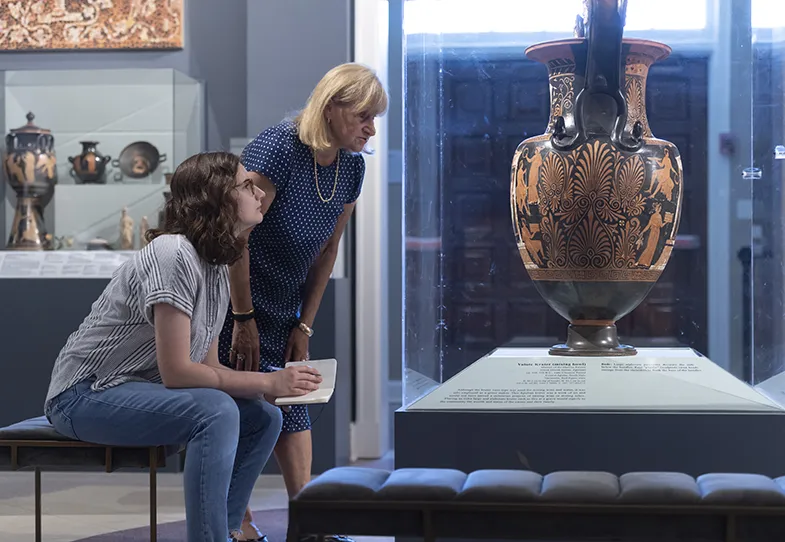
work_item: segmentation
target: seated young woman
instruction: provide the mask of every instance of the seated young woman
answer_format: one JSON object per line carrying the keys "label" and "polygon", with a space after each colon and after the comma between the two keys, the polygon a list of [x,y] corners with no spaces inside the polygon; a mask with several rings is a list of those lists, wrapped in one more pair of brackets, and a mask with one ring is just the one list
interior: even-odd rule
{"label": "seated young woman", "polygon": [[270,373],[235,372],[218,362],[218,339],[229,303],[228,265],[237,260],[245,246],[244,234],[263,219],[261,200],[265,197],[233,153],[215,152],[196,155],[183,162],[173,174],[163,229],[148,231],[148,244],[119,268],[78,329],[69,338],[55,362],[45,406],[46,417],[61,434],[84,441],[119,446],[188,445],[183,478],[188,542],[223,542],[237,535],[254,485],[278,439],[282,423],[281,410],[270,403],[276,397],[302,395],[318,388],[321,378],[316,370],[306,367],[288,368]]}

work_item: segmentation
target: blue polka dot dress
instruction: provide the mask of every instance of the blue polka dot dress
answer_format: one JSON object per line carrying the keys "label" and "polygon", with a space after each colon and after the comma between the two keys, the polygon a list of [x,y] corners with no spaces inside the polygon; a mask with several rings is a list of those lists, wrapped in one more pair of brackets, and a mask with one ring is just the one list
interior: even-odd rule
{"label": "blue polka dot dress", "polygon": [[[356,201],[361,191],[365,168],[362,155],[341,150],[337,185],[334,197],[330,200],[335,182],[336,161],[327,167],[317,166],[320,192],[326,203],[318,196],[314,174],[313,155],[311,149],[300,141],[294,122],[285,121],[263,131],[244,150],[241,157],[244,167],[250,172],[256,172],[268,178],[276,186],[276,196],[263,221],[252,230],[249,240],[251,294],[260,338],[260,365],[262,372],[285,365],[284,355],[290,332],[296,326],[308,271],[333,232],[344,205]],[[311,429],[310,420],[306,405],[298,405],[283,413],[283,432],[296,432]],[[233,324],[230,306],[219,340],[219,357],[222,363],[228,364],[232,338]]]}

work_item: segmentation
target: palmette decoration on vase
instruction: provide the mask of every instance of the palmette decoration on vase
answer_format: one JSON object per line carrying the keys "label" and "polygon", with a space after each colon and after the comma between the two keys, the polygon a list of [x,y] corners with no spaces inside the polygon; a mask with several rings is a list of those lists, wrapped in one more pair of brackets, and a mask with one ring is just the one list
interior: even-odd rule
{"label": "palmette decoration on vase", "polygon": [[654,137],[648,123],[644,99],[649,66],[671,54],[668,45],[644,40],[622,39],[626,2],[614,0],[588,0],[588,15],[582,24],[587,37],[548,42],[532,46],[526,52],[527,57],[548,65],[551,103],[547,132],[521,142],[512,160],[510,200],[513,224],[520,255],[537,290],[553,309],[570,322],[566,344],[552,346],[550,354],[594,356],[635,355],[635,347],[619,344],[615,323],[638,306],[658,280],[671,255],[681,213],[683,189],[682,165],[678,149],[671,143]]}
{"label": "palmette decoration on vase", "polygon": [[52,198],[57,181],[56,160],[54,149],[54,138],[49,130],[38,127],[33,122],[35,115],[31,112],[27,114],[27,124],[17,129],[10,130],[6,137],[6,151],[3,157],[3,167],[7,181],[16,194],[15,212],[7,245],[8,250],[43,250],[51,247],[43,217],[43,210]]}

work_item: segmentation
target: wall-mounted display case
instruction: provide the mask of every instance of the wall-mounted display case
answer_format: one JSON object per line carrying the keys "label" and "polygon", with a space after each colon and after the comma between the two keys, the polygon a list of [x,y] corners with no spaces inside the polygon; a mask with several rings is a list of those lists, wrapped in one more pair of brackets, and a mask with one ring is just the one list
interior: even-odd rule
{"label": "wall-mounted display case", "polygon": [[205,130],[203,84],[173,69],[114,69],[110,70],[43,70],[6,71],[0,74],[2,105],[0,119],[5,139],[3,176],[4,204],[0,212],[3,248],[0,276],[19,273],[18,268],[32,274],[69,273],[79,276],[78,265],[57,263],[99,258],[111,261],[122,259],[121,253],[97,255],[92,252],[134,250],[141,247],[143,229],[157,226],[170,175],[183,159],[204,149]]}
{"label": "wall-mounted display case", "polygon": [[[784,246],[785,202],[785,14],[780,3],[763,0],[628,0],[623,42],[613,45],[613,32],[588,22],[582,0],[553,0],[539,2],[407,0],[404,4],[404,316],[403,407],[397,414],[396,459],[403,466],[499,467],[564,468],[699,468],[688,456],[683,464],[651,442],[640,449],[620,441],[613,454],[584,443],[588,426],[606,446],[618,434],[650,436],[675,429],[696,447],[696,457],[717,447],[715,468],[748,467],[740,449],[708,431],[720,418],[737,437],[785,430]],[[777,439],[761,445],[760,469],[780,469]],[[463,449],[449,437],[460,432],[484,443],[497,438],[500,445]],[[433,450],[418,450],[415,431],[439,427]],[[514,425],[517,435],[498,439]],[[636,350],[616,347],[615,338]]]}

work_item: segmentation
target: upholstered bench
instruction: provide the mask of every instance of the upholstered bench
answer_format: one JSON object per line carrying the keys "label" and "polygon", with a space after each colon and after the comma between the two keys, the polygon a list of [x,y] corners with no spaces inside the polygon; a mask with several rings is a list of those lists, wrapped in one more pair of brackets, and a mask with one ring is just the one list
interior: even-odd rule
{"label": "upholstered bench", "polygon": [[7,468],[14,470],[34,469],[35,475],[35,541],[41,542],[41,470],[66,467],[87,468],[102,468],[108,473],[121,468],[138,468],[149,469],[150,509],[150,541],[155,542],[157,535],[157,492],[156,487],[157,469],[164,467],[168,456],[179,451],[175,448],[155,447],[115,447],[95,444],[74,440],[60,434],[54,429],[45,417],[39,417],[26,420],[4,428],[0,428],[0,469]]}
{"label": "upholstered bench", "polygon": [[785,540],[785,478],[774,479],[754,474],[705,474],[696,479],[685,474],[669,472],[634,472],[618,476],[604,472],[556,472],[545,475],[523,470],[480,470],[469,474],[449,469],[403,469],[391,471],[360,467],[340,467],[328,471],[315,479],[290,501],[288,541],[293,541],[302,535],[321,535],[338,532],[350,535],[422,537],[428,542],[441,538],[512,538],[529,541],[556,540],[580,541],[585,540],[711,542],[781,542]]}

